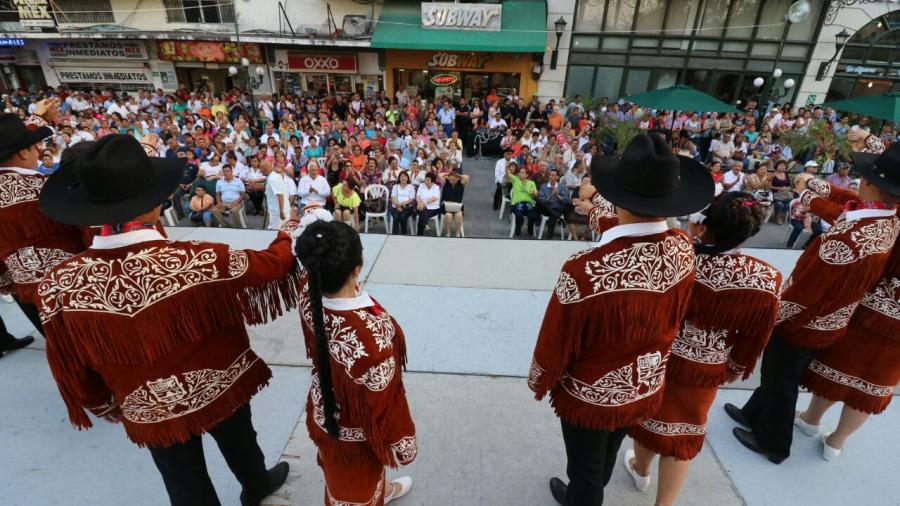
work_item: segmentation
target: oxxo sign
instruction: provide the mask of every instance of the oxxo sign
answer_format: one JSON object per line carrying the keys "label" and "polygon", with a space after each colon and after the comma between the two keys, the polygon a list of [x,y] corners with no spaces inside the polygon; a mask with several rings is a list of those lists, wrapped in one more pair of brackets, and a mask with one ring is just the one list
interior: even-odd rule
{"label": "oxxo sign", "polygon": [[454,68],[483,69],[486,62],[490,61],[493,57],[488,53],[460,53],[438,52],[433,54],[431,58],[425,65],[430,68]]}
{"label": "oxxo sign", "polygon": [[433,29],[453,29],[495,31],[501,31],[501,22],[502,6],[497,4],[483,4],[440,2],[421,2],[421,23],[424,28]]}
{"label": "oxxo sign", "polygon": [[287,53],[287,67],[293,70],[309,71],[332,72],[356,72],[357,68],[357,60],[355,55],[322,55],[298,53]]}

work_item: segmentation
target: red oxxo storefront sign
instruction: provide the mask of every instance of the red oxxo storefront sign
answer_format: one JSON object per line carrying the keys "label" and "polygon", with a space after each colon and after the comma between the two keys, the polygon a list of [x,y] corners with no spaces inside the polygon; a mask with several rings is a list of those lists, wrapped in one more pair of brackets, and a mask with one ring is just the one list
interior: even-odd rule
{"label": "red oxxo storefront sign", "polygon": [[357,68],[357,59],[355,55],[330,55],[294,53],[288,53],[288,65],[291,70],[328,72],[356,72]]}

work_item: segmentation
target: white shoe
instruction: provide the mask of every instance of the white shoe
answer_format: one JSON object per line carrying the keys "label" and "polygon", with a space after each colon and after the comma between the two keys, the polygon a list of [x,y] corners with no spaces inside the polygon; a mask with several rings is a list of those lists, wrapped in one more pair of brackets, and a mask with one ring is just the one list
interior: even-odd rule
{"label": "white shoe", "polygon": [[643,492],[650,486],[651,482],[650,476],[642,476],[635,470],[631,463],[631,459],[635,458],[635,453],[633,449],[629,449],[624,453],[623,463],[628,473],[632,477],[635,486],[639,491]]}
{"label": "white shoe", "polygon": [[811,424],[802,419],[801,413],[797,412],[799,413],[795,413],[794,421],[794,425],[798,427],[803,433],[810,437],[815,437],[821,434],[821,424],[817,425]]}
{"label": "white shoe", "polygon": [[821,438],[823,445],[823,453],[822,455],[823,459],[830,462],[838,458],[842,453],[842,449],[838,449],[830,446],[827,441],[827,440],[831,433],[825,433],[827,434],[822,434]]}
{"label": "white shoe", "polygon": [[393,500],[401,498],[411,490],[413,483],[411,476],[404,476],[391,481],[391,485],[400,485],[400,492],[393,493],[396,487],[392,487],[391,495],[386,495],[384,501],[384,505],[386,505]]}

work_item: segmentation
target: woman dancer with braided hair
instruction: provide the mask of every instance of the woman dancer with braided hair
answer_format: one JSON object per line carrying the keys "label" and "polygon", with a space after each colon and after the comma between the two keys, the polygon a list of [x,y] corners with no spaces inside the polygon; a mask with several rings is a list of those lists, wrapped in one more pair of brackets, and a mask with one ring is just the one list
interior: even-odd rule
{"label": "woman dancer with braided hair", "polygon": [[707,413],[721,384],[749,376],[770,335],[778,308],[781,275],[775,268],[758,259],[743,254],[736,248],[759,231],[765,211],[749,194],[736,192],[721,194],[705,209],[690,216],[689,231],[695,242],[696,279],[688,309],[669,356],[662,406],[651,419],[632,427],[629,434],[634,441],[634,450],[625,451],[624,464],[639,490],[644,491],[650,485],[650,470],[654,457],[661,455],[656,506],[673,505],[687,474],[691,460],[701,451],[706,431]]}
{"label": "woman dancer with braided hair", "polygon": [[295,252],[308,274],[301,295],[301,323],[308,355],[313,361],[312,379],[307,405],[307,427],[311,438],[318,449],[318,461],[325,475],[325,506],[356,505],[381,506],[406,494],[412,486],[412,479],[406,476],[389,482],[385,477],[385,467],[410,464],[417,455],[415,428],[409,412],[400,372],[405,365],[405,340],[399,325],[376,301],[359,288],[358,280],[363,264],[362,247],[358,233],[344,223],[317,221],[308,225],[297,240]]}

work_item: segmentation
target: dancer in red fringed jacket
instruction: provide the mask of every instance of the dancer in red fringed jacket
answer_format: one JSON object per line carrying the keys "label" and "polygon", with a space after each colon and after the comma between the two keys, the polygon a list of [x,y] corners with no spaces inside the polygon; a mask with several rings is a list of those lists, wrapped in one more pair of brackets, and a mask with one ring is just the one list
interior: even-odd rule
{"label": "dancer in red fringed jacket", "polygon": [[[895,244],[882,276],[875,286],[866,292],[848,325],[846,334],[832,345],[816,354],[805,374],[803,384],[814,394],[807,409],[795,418],[795,424],[810,437],[821,436],[823,444],[823,459],[831,461],[842,453],[847,438],[862,426],[871,414],[878,414],[884,411],[892,400],[896,386],[900,380],[900,248]],[[858,198],[853,192],[816,182],[807,186],[815,195],[809,204],[812,211],[830,223],[837,223],[846,203]],[[843,402],[839,424],[832,433],[822,433],[821,418],[835,402]],[[897,170],[900,165],[900,145],[895,145],[892,158],[879,159],[878,166],[884,170]]]}
{"label": "dancer in red fringed jacket", "polygon": [[363,265],[362,246],[358,233],[344,223],[315,221],[307,225],[297,240],[295,251],[306,271],[306,280],[301,291],[301,322],[308,354],[314,365],[307,405],[307,427],[311,438],[318,449],[318,462],[325,475],[325,506],[381,506],[407,494],[412,486],[412,478],[386,479],[385,468],[409,464],[416,458],[417,450],[415,427],[409,412],[401,375],[406,362],[405,337],[396,320],[376,301],[359,288],[358,279]]}
{"label": "dancer in red fringed jacket", "polygon": [[48,361],[73,425],[83,429],[93,426],[87,413],[124,426],[126,434],[135,443],[150,450],[173,506],[214,506],[220,503],[206,469],[201,436],[210,433],[243,489],[240,499],[242,506],[256,506],[285,482],[289,466],[284,462],[267,471],[251,420],[250,399],[272,378],[270,369],[251,349],[245,323],[261,323],[276,317],[286,308],[295,307],[299,297],[299,268],[291,252],[291,238],[282,232],[265,251],[236,250],[219,243],[168,241],[156,230],[162,202],[173,193],[183,172],[183,160],[148,157],[144,148],[132,136],[111,134],[96,142],[72,164],[64,165],[47,180],[40,195],[41,212],[60,222],[80,226],[103,225],[89,249],[57,264],[38,286],[37,292],[46,339]]}
{"label": "dancer in red fringed jacket", "polygon": [[687,313],[673,345],[668,364],[662,406],[650,419],[633,426],[629,434],[634,440],[634,451],[627,450],[623,463],[640,491],[646,490],[650,483],[650,471],[654,457],[661,455],[656,506],[673,505],[693,460],[700,451],[705,438],[708,412],[720,384],[749,377],[771,333],[778,308],[781,274],[772,266],[737,249],[740,245],[759,231],[765,212],[750,194],[734,192],[720,195],[703,211],[691,215],[688,229],[693,238],[696,255],[695,281]]}
{"label": "dancer in red fringed jacket", "polygon": [[597,247],[576,254],[565,263],[547,309],[534,352],[528,383],[539,400],[549,393],[551,404],[560,418],[568,461],[569,485],[554,477],[550,482],[551,494],[559,504],[573,506],[602,505],[604,488],[610,479],[619,447],[629,427],[649,418],[660,406],[669,351],[686,310],[694,277],[694,250],[688,235],[668,228],[664,217],[688,214],[706,206],[713,197],[713,182],[707,171],[695,161],[674,155],[660,136],[639,134],[628,146],[621,160],[595,158],[592,162],[592,181],[605,199],[615,205],[619,224],[605,231]]}
{"label": "dancer in red fringed jacket", "polygon": [[[896,144],[876,158],[874,154],[854,153],[850,155],[861,176],[859,196],[843,194],[843,212],[830,229],[815,240],[801,255],[783,291],[775,329],[763,355],[761,370],[761,384],[742,408],[726,403],[725,410],[735,421],[748,428],[734,427],[733,434],[744,446],[767,457],[773,463],[780,463],[790,455],[799,386],[815,355],[833,345],[847,334],[849,322],[860,304],[881,279],[900,229],[900,222],[896,215],[896,205],[900,197],[900,145]],[[821,195],[831,193],[828,183],[810,178],[799,200],[807,208]]]}

